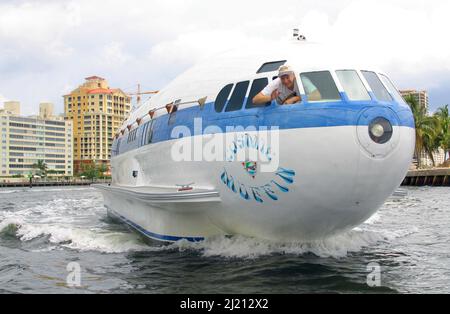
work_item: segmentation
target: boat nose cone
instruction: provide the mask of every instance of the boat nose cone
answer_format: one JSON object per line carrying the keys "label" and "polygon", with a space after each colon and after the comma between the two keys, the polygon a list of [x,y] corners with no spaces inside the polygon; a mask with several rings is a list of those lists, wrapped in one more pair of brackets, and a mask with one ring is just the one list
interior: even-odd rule
{"label": "boat nose cone", "polygon": [[356,129],[358,141],[363,150],[369,154],[373,158],[381,159],[387,157],[397,146],[400,140],[400,132],[398,131],[399,119],[395,112],[389,108],[385,107],[374,107],[363,110],[359,117]]}

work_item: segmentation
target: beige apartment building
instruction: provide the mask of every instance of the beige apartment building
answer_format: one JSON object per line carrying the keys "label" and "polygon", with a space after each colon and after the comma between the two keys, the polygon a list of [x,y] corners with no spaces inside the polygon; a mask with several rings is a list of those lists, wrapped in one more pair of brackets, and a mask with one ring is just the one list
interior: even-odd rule
{"label": "beige apartment building", "polygon": [[423,91],[414,90],[410,89],[412,90],[400,90],[401,95],[405,98],[406,97],[410,95],[411,95],[418,101],[419,105],[420,105],[426,109],[428,113],[429,103],[429,101],[428,92],[423,90]]}
{"label": "beige apartment building", "polygon": [[[19,115],[20,111],[20,103],[14,101],[14,106],[5,104],[4,109],[0,111],[0,136],[1,140],[0,151],[0,177],[25,176],[36,173],[37,169],[33,167],[40,159],[44,162],[51,173],[56,176],[73,176],[73,141],[72,134],[73,130],[71,121],[65,121],[63,117],[54,117],[52,112],[47,111],[47,116],[24,117]],[[48,110],[48,105],[40,105],[40,111],[41,113],[45,106]]]}
{"label": "beige apartment building", "polygon": [[76,174],[83,170],[83,165],[95,163],[110,166],[109,162],[111,155],[111,146],[116,132],[120,127],[125,118],[128,117],[131,110],[131,98],[120,89],[114,89],[110,88],[107,81],[103,78],[96,76],[85,78],[85,83],[80,86],[69,94],[64,96],[65,114],[66,120],[73,121],[74,133],[74,169]]}
{"label": "beige apartment building", "polygon": [[51,103],[44,102],[46,103],[41,103],[39,107],[39,116],[45,119],[49,118],[53,116],[54,109],[54,105]]}
{"label": "beige apartment building", "polygon": [[12,114],[16,115],[20,115],[20,102],[16,101],[7,101],[5,102],[4,103],[4,110],[9,112]]}

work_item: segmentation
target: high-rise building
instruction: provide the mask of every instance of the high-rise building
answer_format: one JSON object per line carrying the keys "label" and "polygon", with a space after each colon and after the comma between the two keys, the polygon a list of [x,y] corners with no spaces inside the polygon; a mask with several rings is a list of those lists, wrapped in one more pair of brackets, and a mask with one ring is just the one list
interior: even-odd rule
{"label": "high-rise building", "polygon": [[39,108],[39,116],[40,118],[47,119],[53,117],[54,109],[54,105],[51,103],[43,102],[45,103],[40,103]]}
{"label": "high-rise building", "polygon": [[80,86],[69,94],[64,96],[65,112],[66,119],[73,121],[74,133],[74,163],[75,173],[80,173],[83,169],[83,165],[95,163],[96,164],[102,163],[109,167],[109,162],[111,155],[111,146],[116,133],[125,118],[129,115],[131,108],[131,98],[120,89],[111,89],[105,79],[97,76],[93,76],[85,79],[85,83]]}
{"label": "high-rise building", "polygon": [[8,101],[4,102],[4,110],[9,112],[14,115],[20,115],[20,102],[16,101]]}
{"label": "high-rise building", "polygon": [[[58,117],[43,119],[39,117],[25,117],[17,115],[17,110],[12,111],[5,108],[5,110],[0,111],[0,136],[1,140],[0,151],[0,176],[5,177],[18,175],[23,176],[34,174],[37,170],[34,166],[41,160],[47,165],[47,169],[54,175],[59,176],[73,176],[73,141],[72,134],[73,130],[71,121],[66,121],[62,118]],[[20,106],[15,108],[20,112]]]}
{"label": "high-rise building", "polygon": [[429,101],[428,92],[423,90],[424,91],[412,90],[401,90],[400,92],[401,94],[404,98],[411,95],[418,101],[418,103],[428,111],[429,105]]}

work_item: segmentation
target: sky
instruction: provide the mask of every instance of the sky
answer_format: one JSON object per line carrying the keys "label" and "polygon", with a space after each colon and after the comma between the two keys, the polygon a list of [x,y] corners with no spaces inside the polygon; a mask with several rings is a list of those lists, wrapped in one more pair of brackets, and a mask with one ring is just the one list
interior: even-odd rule
{"label": "sky", "polygon": [[0,108],[5,100],[19,100],[22,104],[22,114],[29,115],[37,113],[39,103],[43,101],[54,102],[58,114],[63,112],[63,96],[82,83],[85,77],[96,75],[105,77],[113,88],[121,88],[127,92],[135,91],[139,82],[144,90],[158,90],[191,66],[205,58],[230,48],[245,44],[268,42],[289,36],[294,28],[300,28],[310,41],[350,47],[372,59],[393,79],[399,88],[426,89],[430,95],[431,110],[450,102],[450,40],[446,37],[450,26],[450,0],[303,0],[253,1],[231,0],[224,1],[198,0],[78,0],[74,1],[56,0],[0,0]]}

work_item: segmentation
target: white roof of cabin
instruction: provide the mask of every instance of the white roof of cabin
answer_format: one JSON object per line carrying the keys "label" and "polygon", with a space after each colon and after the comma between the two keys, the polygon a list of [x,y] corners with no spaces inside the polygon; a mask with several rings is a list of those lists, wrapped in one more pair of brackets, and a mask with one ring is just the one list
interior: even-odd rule
{"label": "white roof of cabin", "polygon": [[[123,125],[122,129],[135,122],[137,118],[141,118],[147,116],[150,110],[162,107],[179,99],[183,102],[195,101],[206,96],[208,102],[214,101],[218,93],[225,85],[247,79],[251,79],[259,77],[271,77],[276,75],[277,71],[259,74],[255,74],[264,63],[285,60],[298,72],[306,72],[322,70],[353,69],[374,70],[367,60],[364,60],[364,54],[356,52],[349,53],[345,51],[343,47],[333,47],[307,42],[289,41],[283,44],[278,43],[268,47],[242,47],[207,59],[181,74],[147,102],[142,105],[134,111]],[[168,113],[160,109],[156,114],[157,116]]]}

